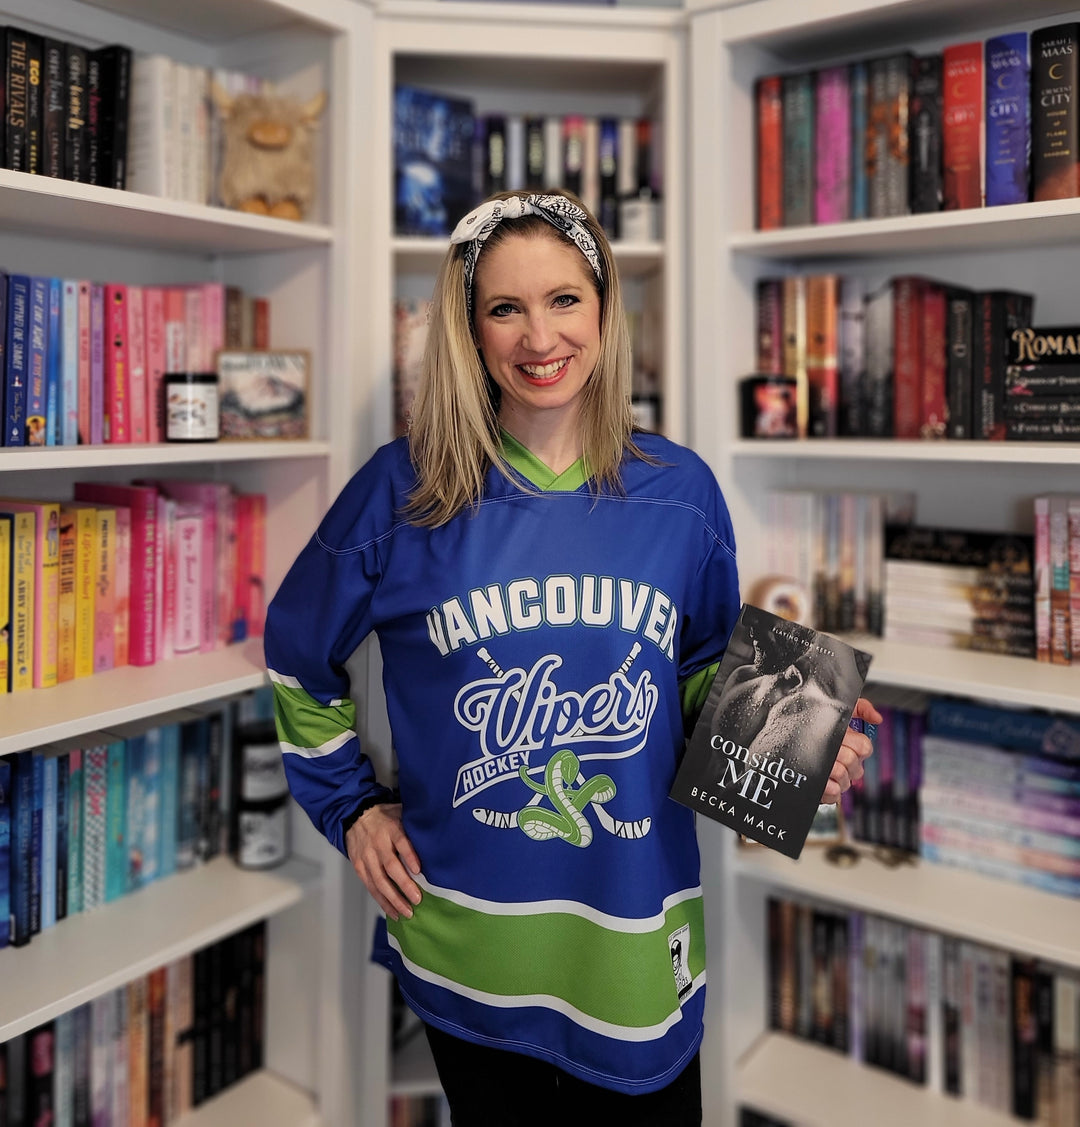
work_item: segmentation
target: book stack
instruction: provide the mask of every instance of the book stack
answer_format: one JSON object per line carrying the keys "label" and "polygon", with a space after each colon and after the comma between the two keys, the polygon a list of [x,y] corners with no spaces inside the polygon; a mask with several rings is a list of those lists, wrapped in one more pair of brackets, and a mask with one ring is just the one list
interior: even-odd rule
{"label": "book stack", "polygon": [[1010,334],[1005,383],[1004,410],[1006,437],[1015,439],[1073,441],[1080,439],[1080,326],[1029,327]]}
{"label": "book stack", "polygon": [[247,295],[238,287],[214,282],[179,286],[129,284],[0,272],[0,369],[3,393],[3,446],[164,442],[164,376],[166,372],[214,372],[219,350],[270,347],[269,300]]}
{"label": "book stack", "polygon": [[923,527],[911,525],[886,529],[884,574],[885,638],[899,642],[967,649],[1025,657],[1036,656],[1034,609],[1034,548],[1032,536]]}
{"label": "book stack", "polygon": [[0,1074],[6,1077],[7,1122],[14,1124],[75,1122],[169,1124],[263,1066],[266,1008],[266,926],[263,921],[139,977],[0,1045]]}
{"label": "book stack", "polygon": [[765,75],[756,83],[756,227],[761,230],[1080,196],[1080,175],[1075,157],[1080,124],[1075,108],[1080,52],[1080,24],[1072,22],[1005,32],[986,40],[947,44],[941,50],[920,55],[907,51],[809,71]]}
{"label": "book stack", "polygon": [[936,699],[930,702],[922,748],[921,853],[925,858],[1068,896],[1080,896],[1080,727],[1070,718]]}
{"label": "book stack", "polygon": [[160,720],[94,733],[69,741],[13,753],[0,759],[0,840],[11,843],[0,876],[0,947],[22,947],[63,920],[114,901],[173,874],[187,870],[226,852],[235,854],[236,789],[229,779],[233,737],[240,717],[273,715],[270,690],[258,690],[241,700],[180,711]]}
{"label": "book stack", "polygon": [[[1022,376],[1013,358],[1031,336],[1034,296],[1009,290],[977,291],[920,275],[897,276],[870,290],[861,277],[830,274],[760,278],[756,293],[756,372],[795,379],[799,436],[813,438],[852,437],[991,440],[1069,437],[1069,371],[1074,371],[1080,388],[1080,368],[1064,363],[1052,373],[1030,366]],[[1051,364],[1043,346],[1039,361]]]}
{"label": "book stack", "polygon": [[939,1093],[963,1099],[1001,1114],[1054,1127],[1076,1127],[1078,1110],[1076,1077],[1080,1061],[1080,974],[1067,968],[858,910],[847,911],[813,901],[770,897],[767,903],[769,1025],[773,1030],[814,1042]]}

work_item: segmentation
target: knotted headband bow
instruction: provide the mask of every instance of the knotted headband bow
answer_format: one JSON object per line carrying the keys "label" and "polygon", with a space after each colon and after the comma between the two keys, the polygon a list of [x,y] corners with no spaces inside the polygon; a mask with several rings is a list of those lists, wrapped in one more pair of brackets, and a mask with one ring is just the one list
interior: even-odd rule
{"label": "knotted headband bow", "polygon": [[526,196],[513,196],[506,199],[487,201],[469,213],[458,223],[450,237],[450,244],[467,244],[464,257],[465,288],[468,313],[472,316],[474,275],[477,261],[484,243],[496,226],[505,219],[517,219],[532,214],[540,216],[568,237],[577,247],[588,261],[601,285],[605,282],[600,257],[594,238],[583,223],[587,218],[585,211],[564,196],[535,193]]}

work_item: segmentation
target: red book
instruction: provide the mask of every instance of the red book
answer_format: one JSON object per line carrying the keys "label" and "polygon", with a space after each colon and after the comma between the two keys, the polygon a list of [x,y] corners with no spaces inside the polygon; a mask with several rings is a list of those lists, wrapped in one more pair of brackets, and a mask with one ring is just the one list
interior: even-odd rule
{"label": "red book", "polygon": [[78,321],[77,336],[78,438],[79,444],[89,444],[91,439],[91,283],[85,279],[77,282],[77,313]]}
{"label": "red book", "polygon": [[759,79],[756,89],[756,132],[757,194],[756,227],[762,230],[776,229],[783,225],[783,183],[782,154],[783,148],[782,79],[778,74]]}
{"label": "red book", "polygon": [[981,207],[984,201],[984,178],[983,137],[984,114],[983,45],[981,41],[948,46],[943,53],[943,206],[945,210]]}
{"label": "red book", "polygon": [[122,284],[106,284],[105,289],[105,338],[104,361],[105,390],[104,399],[104,440],[110,443],[130,443],[130,416],[128,363],[127,286]]}
{"label": "red book", "polygon": [[158,443],[165,441],[164,416],[164,377],[166,370],[166,348],[165,289],[159,286],[148,286],[144,288],[146,356],[146,400],[147,442]]}
{"label": "red book", "polygon": [[253,337],[252,348],[257,349],[270,349],[270,312],[269,299],[262,297],[253,298]]}
{"label": "red book", "polygon": [[894,390],[893,438],[912,439],[919,437],[922,407],[923,317],[923,294],[926,281],[916,276],[902,276],[894,279]]}
{"label": "red book", "polygon": [[266,496],[262,494],[238,494],[237,499],[237,537],[238,545],[233,640],[240,641],[247,637],[262,637],[265,612],[265,534]]}
{"label": "red book", "polygon": [[763,278],[758,281],[756,292],[757,342],[756,371],[761,374],[782,375],[784,371],[783,364],[783,285],[780,278]]}
{"label": "red book", "polygon": [[928,281],[923,291],[923,324],[922,409],[919,434],[924,438],[945,438],[948,419],[947,398],[947,299],[945,286]]}
{"label": "red book", "polygon": [[129,430],[131,443],[147,443],[147,388],[146,365],[145,305],[143,286],[129,284],[127,294],[128,314],[129,398]]}
{"label": "red book", "polygon": [[155,617],[156,611],[156,586],[157,492],[151,487],[134,485],[129,486],[99,482],[77,482],[74,487],[76,499],[129,507],[131,511],[130,578],[129,664],[142,666],[153,664],[156,659]]}
{"label": "red book", "polygon": [[164,301],[165,335],[165,372],[182,372],[188,370],[188,361],[186,337],[186,302],[184,287],[171,286],[166,288]]}

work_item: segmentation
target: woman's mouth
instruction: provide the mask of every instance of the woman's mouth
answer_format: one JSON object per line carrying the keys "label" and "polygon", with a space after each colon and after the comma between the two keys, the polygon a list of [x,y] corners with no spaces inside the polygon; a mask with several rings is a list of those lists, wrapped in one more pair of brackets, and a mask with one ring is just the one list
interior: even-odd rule
{"label": "woman's mouth", "polygon": [[566,356],[543,364],[521,364],[517,365],[518,370],[533,384],[550,384],[558,381],[562,376],[571,358]]}

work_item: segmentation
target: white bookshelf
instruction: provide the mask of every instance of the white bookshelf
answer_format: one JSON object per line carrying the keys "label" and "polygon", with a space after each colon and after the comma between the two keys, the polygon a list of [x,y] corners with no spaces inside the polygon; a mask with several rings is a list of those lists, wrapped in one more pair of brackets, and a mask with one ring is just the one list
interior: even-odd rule
{"label": "white bookshelf", "polygon": [[[267,599],[354,467],[372,451],[368,403],[372,377],[366,248],[370,211],[363,156],[367,152],[374,17],[370,5],[349,0],[192,0],[183,4],[147,4],[133,0],[1,0],[3,22],[92,47],[114,42],[195,64],[243,69],[272,80],[301,98],[325,89],[328,99],[316,139],[317,195],[308,221],[295,222],[0,170],[0,227],[6,271],[146,284],[219,281],[271,299],[271,347],[307,349],[311,355],[308,440],[298,441],[0,451],[0,495],[70,498],[76,480],[120,481],[153,474],[220,480],[267,495]],[[359,885],[342,859],[293,811],[293,861],[273,872],[244,872],[226,858],[160,881],[96,910],[61,921],[23,948],[0,951],[5,986],[0,1004],[0,1041],[260,919],[268,921],[265,1068],[186,1117],[185,1127],[258,1122],[273,1127],[327,1127],[367,1122],[362,1068],[364,986],[356,943],[366,944],[369,924]],[[0,698],[0,755],[133,722],[251,689],[266,680],[260,639],[144,668],[127,667],[69,683]]]}
{"label": "white bookshelf", "polygon": [[[978,289],[1013,288],[1036,294],[1036,321],[1048,325],[1076,320],[1070,264],[1080,243],[1080,201],[1069,200],[759,232],[754,230],[754,81],[757,77],[909,49],[923,53],[995,33],[1080,18],[1076,3],[1036,0],[1023,6],[991,0],[813,0],[797,6],[785,0],[752,0],[733,6],[691,1],[688,7],[692,135],[688,146],[692,245],[690,276],[691,443],[715,467],[732,512],[745,584],[763,573],[765,500],[771,489],[912,489],[920,524],[1031,532],[1031,499],[1041,492],[1080,490],[1080,445],[1065,443],[928,443],[859,440],[754,442],[737,438],[737,380],[754,370],[754,282],[765,275],[830,271],[856,275],[875,286],[892,274],[919,273]],[[776,892],[874,912],[1075,967],[1078,903],[958,869],[922,863],[890,870],[866,856],[853,869],[837,870],[810,848],[799,862],[736,846],[718,826],[701,824],[707,921],[712,955],[704,1056],[717,1067],[705,1072],[706,1123],[733,1127],[740,1100],[804,1127],[873,1123],[925,1123],[952,1127],[1013,1122],[977,1105],[945,1098],[823,1050],[769,1033],[765,1003],[765,900]],[[914,646],[861,637],[850,639],[873,654],[870,685],[889,685],[1076,714],[1080,693],[1080,668],[1051,667],[1027,660]]]}

